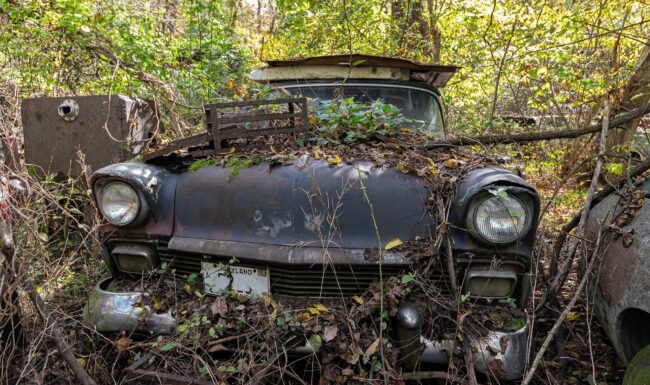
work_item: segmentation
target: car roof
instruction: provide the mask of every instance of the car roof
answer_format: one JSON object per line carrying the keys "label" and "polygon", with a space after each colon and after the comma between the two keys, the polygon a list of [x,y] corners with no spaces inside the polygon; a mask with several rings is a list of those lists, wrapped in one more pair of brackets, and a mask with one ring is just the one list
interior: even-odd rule
{"label": "car roof", "polygon": [[263,82],[292,80],[331,79],[372,79],[422,82],[437,88],[444,87],[459,67],[449,65],[431,64],[398,58],[356,54],[350,54],[288,59],[284,60],[265,60],[267,66],[253,71],[249,77],[253,80]]}

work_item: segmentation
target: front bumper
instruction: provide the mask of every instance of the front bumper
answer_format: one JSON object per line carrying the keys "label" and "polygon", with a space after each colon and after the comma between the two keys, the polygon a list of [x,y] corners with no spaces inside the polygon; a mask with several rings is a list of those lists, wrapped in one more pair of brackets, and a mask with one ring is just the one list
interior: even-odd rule
{"label": "front bumper", "polygon": [[[101,332],[134,331],[156,334],[173,334],[176,329],[176,320],[167,313],[157,314],[148,307],[143,305],[143,299],[146,294],[138,292],[113,292],[107,290],[112,279],[107,279],[96,285],[83,312],[83,322]],[[526,326],[514,332],[489,331],[485,336],[472,339],[471,344],[474,361],[474,367],[477,372],[502,380],[515,380],[523,376],[527,355],[527,344],[528,330]],[[404,305],[399,310],[396,317],[395,343],[400,349],[400,358],[404,369],[411,369],[422,363],[447,364],[452,356],[461,352],[457,343],[453,340],[432,341],[421,335],[421,318],[416,308],[411,305]],[[294,354],[312,354],[313,350],[308,344],[293,350]]]}

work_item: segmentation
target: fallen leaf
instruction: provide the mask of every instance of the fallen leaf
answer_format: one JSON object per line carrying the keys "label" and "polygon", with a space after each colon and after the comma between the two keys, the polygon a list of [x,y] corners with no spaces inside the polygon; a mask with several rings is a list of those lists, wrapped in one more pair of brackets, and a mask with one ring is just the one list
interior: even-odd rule
{"label": "fallen leaf", "polygon": [[174,348],[175,346],[175,344],[173,343],[167,343],[159,350],[164,351],[168,351]]}
{"label": "fallen leaf", "polygon": [[459,167],[460,163],[455,159],[449,159],[446,163],[446,167],[450,169],[455,169]]}
{"label": "fallen leaf", "polygon": [[312,307],[310,308],[309,309],[309,313],[312,315],[320,315],[320,311],[317,309]]}
{"label": "fallen leaf", "polygon": [[85,358],[81,358],[81,357],[76,359],[79,364],[82,368],[86,368],[87,364],[87,360]]}
{"label": "fallen leaf", "polygon": [[229,79],[228,79],[226,83],[226,87],[230,90],[232,90],[234,88],[234,84],[233,80]]}
{"label": "fallen leaf", "polygon": [[381,337],[378,337],[375,341],[374,340],[366,350],[365,353],[366,356],[370,356],[376,353],[379,347],[379,345],[381,341]]}
{"label": "fallen leaf", "polygon": [[236,148],[234,147],[230,147],[227,151],[221,152],[220,151],[219,155],[230,155],[235,153],[236,152]]}
{"label": "fallen leaf", "polygon": [[360,305],[363,305],[364,303],[364,299],[359,296],[356,295],[351,298]]}
{"label": "fallen leaf", "polygon": [[333,166],[339,165],[341,163],[341,159],[339,155],[337,153],[334,157],[328,158],[328,163]]}
{"label": "fallen leaf", "polygon": [[578,319],[579,317],[579,315],[575,312],[570,312],[567,314],[566,321],[568,322],[572,322]]}
{"label": "fallen leaf", "polygon": [[263,293],[263,299],[265,307],[269,307],[269,306],[273,305],[274,309],[276,307],[271,296],[271,295],[265,293],[264,295]]}
{"label": "fallen leaf", "polygon": [[414,276],[411,274],[407,274],[403,276],[402,277],[401,282],[404,283],[409,283],[413,281],[414,280]]}
{"label": "fallen leaf", "polygon": [[216,344],[211,346],[210,347],[208,350],[209,352],[213,352],[226,351],[228,350],[224,345],[220,344]]}
{"label": "fallen leaf", "polygon": [[335,325],[330,325],[326,327],[325,328],[323,338],[325,342],[329,342],[335,339],[338,333],[338,327]]}
{"label": "fallen leaf", "polygon": [[316,334],[311,336],[310,336],[308,340],[309,344],[315,352],[316,351],[322,346],[322,340],[320,336]]}
{"label": "fallen leaf", "polygon": [[385,249],[387,251],[399,246],[403,244],[403,242],[398,238],[396,238],[386,244]]}
{"label": "fallen leaf", "polygon": [[328,313],[330,310],[325,306],[319,303],[317,304],[313,304],[312,306],[316,309],[322,313]]}
{"label": "fallen leaf", "polygon": [[152,309],[155,311],[159,311],[161,308],[161,304],[160,300],[156,297],[155,296],[152,300]]}
{"label": "fallen leaf", "polygon": [[129,347],[130,347],[133,341],[127,337],[125,336],[120,337],[115,343],[115,346],[118,352],[122,352],[128,348]]}
{"label": "fallen leaf", "polygon": [[210,310],[213,315],[218,315],[222,317],[226,317],[228,313],[228,309],[226,301],[224,297],[216,297],[210,307]]}

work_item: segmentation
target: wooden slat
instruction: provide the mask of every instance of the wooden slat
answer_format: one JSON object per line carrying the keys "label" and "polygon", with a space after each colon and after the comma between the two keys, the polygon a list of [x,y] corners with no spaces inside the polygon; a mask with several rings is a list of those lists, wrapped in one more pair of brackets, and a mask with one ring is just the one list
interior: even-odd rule
{"label": "wooden slat", "polygon": [[301,104],[306,103],[306,98],[281,98],[283,99],[263,100],[242,101],[219,103],[213,104],[209,104],[204,107],[207,109],[237,107],[258,106],[276,104],[286,104],[290,103],[295,104]]}
{"label": "wooden slat", "polygon": [[302,117],[304,115],[301,113],[271,113],[261,114],[241,113],[231,117],[218,117],[213,119],[212,122],[218,124],[240,123],[243,122],[263,121],[270,120],[285,119],[298,117]]}

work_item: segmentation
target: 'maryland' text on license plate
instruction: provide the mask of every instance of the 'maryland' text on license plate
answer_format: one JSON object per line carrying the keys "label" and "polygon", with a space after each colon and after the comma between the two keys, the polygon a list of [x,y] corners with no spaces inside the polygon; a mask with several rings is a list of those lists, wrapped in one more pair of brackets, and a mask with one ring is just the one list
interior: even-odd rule
{"label": "'maryland' text on license plate", "polygon": [[207,294],[223,294],[225,291],[232,290],[238,293],[252,297],[260,297],[265,293],[269,293],[269,275],[267,269],[262,269],[239,266],[226,265],[207,262],[202,262],[202,268],[205,290]]}

